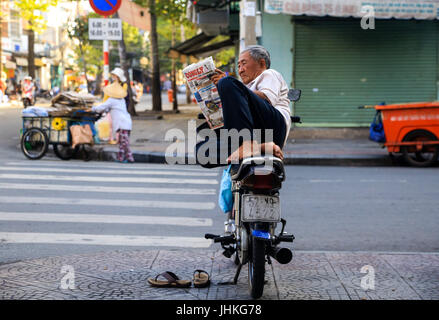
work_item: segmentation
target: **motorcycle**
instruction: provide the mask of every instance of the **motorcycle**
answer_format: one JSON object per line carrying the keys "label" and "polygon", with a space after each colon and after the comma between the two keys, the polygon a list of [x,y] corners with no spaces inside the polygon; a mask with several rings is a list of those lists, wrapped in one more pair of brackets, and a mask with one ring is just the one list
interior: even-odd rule
{"label": "motorcycle", "polygon": [[24,108],[27,108],[29,106],[33,106],[35,103],[35,99],[32,92],[23,92],[22,95],[22,101]]}
{"label": "motorcycle", "polygon": [[[279,192],[285,177],[285,172],[282,160],[276,157],[266,155],[242,159],[241,164],[231,170],[232,192],[234,200],[232,212],[230,218],[234,224],[226,221],[226,232],[223,236],[211,234],[205,234],[205,239],[213,239],[214,243],[220,243],[224,250],[223,255],[230,258],[235,254],[234,261],[237,266],[236,273],[232,284],[236,284],[243,265],[248,264],[248,279],[249,291],[252,298],[256,299],[262,297],[265,281],[265,263],[272,264],[271,257],[282,264],[287,264],[293,259],[292,251],[284,247],[279,247],[280,242],[293,242],[294,235],[285,233],[286,220],[281,217]],[[291,102],[300,100],[301,91],[297,89],[290,89],[288,96]],[[299,116],[291,117],[293,123],[301,123]],[[276,227],[280,222],[282,226],[280,231],[276,236]]]}
{"label": "motorcycle", "polygon": [[52,90],[39,89],[36,94],[36,99],[38,98],[42,98],[46,100],[51,100],[53,98],[53,94]]}

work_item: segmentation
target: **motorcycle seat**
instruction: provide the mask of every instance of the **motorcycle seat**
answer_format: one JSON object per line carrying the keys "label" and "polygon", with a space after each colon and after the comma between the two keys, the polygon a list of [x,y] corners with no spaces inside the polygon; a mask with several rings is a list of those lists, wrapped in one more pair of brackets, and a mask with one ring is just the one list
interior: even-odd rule
{"label": "motorcycle seat", "polygon": [[282,160],[276,157],[272,156],[260,156],[258,157],[252,157],[243,159],[239,165],[232,165],[230,174],[233,181],[239,181],[251,174],[259,175],[268,174],[276,174],[282,182],[285,178],[285,173],[284,166]]}

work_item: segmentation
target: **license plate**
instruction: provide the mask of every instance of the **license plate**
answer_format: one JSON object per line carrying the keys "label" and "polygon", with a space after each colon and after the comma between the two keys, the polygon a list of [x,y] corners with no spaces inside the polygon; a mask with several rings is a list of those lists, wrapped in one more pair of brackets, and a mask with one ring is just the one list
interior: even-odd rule
{"label": "license plate", "polygon": [[263,221],[276,222],[280,221],[280,204],[279,197],[272,196],[258,195],[243,195],[242,208],[242,221]]}

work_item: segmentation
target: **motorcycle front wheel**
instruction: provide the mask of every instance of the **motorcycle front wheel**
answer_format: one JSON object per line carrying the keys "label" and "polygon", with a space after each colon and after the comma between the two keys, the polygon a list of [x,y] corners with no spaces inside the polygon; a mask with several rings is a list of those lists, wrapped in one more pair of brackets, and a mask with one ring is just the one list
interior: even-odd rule
{"label": "motorcycle front wheel", "polygon": [[265,242],[261,240],[251,237],[251,244],[252,248],[251,257],[248,262],[249,284],[249,288],[250,294],[252,298],[257,299],[261,297],[263,293],[265,278]]}
{"label": "motorcycle front wheel", "polygon": [[23,103],[23,107],[26,108],[31,105],[30,100],[28,98],[24,98],[22,101]]}

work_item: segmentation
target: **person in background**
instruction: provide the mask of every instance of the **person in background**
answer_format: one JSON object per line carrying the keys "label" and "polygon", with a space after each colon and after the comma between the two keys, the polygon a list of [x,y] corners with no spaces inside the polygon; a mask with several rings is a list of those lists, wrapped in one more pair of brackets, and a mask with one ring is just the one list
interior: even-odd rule
{"label": "person in background", "polygon": [[21,92],[22,98],[28,98],[31,102],[31,104],[33,104],[35,97],[35,86],[33,80],[32,82],[32,77],[28,76],[26,76],[23,80],[21,84]]}
{"label": "person in background", "polygon": [[136,88],[136,90],[137,100],[140,101],[140,99],[143,94],[143,84],[140,82],[138,82]]}
{"label": "person in background", "polygon": [[127,81],[121,68],[115,68],[111,73],[113,83],[104,88],[104,102],[98,106],[94,106],[87,111],[99,112],[97,113],[110,112],[112,120],[113,135],[119,134],[118,135],[119,150],[116,162],[130,163],[134,163],[134,158],[130,149],[130,143],[129,141],[132,128],[132,122],[130,114],[127,111],[127,107],[125,102],[125,98],[127,95],[127,90],[123,87],[123,83]]}
{"label": "person in background", "polygon": [[3,79],[0,79],[0,103],[7,102],[6,89],[7,87]]}

